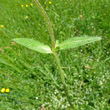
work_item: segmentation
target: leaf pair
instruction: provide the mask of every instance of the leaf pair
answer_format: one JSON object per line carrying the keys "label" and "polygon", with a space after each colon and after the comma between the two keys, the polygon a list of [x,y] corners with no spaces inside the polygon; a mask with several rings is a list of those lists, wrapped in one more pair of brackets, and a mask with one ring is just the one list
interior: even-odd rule
{"label": "leaf pair", "polygon": [[[68,38],[70,39],[63,41],[65,42],[59,43],[60,42],[56,41],[56,49],[58,46],[59,50],[61,50],[68,49],[78,47],[89,43],[93,43],[92,42],[101,40],[101,38],[99,37],[91,37],[83,36],[85,37],[80,37]],[[26,38],[16,38],[12,40],[17,43],[30,49],[41,53],[52,53],[51,48],[47,45],[45,45],[41,43],[38,41],[32,39]]]}

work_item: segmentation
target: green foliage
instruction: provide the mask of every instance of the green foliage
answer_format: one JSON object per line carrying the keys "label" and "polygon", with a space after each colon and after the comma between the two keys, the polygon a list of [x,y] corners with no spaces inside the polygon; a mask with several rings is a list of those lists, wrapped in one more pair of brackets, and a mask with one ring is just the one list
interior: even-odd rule
{"label": "green foliage", "polygon": [[[65,42],[59,43],[58,39],[57,41],[56,39],[56,46],[55,44],[56,48],[56,49],[62,50],[67,49],[78,47],[86,44],[101,40],[101,38],[99,37],[90,36],[92,37],[83,36],[85,37],[80,37],[68,38],[70,39],[63,41]],[[38,41],[32,39],[26,38],[17,38],[12,40],[17,43],[30,49],[41,53],[52,53],[52,52],[49,46],[43,44]]]}
{"label": "green foliage", "polygon": [[[0,11],[1,15],[0,20],[0,25],[4,24],[5,28],[0,28],[0,47],[6,55],[12,58],[12,61],[7,58],[9,57],[5,57],[0,50],[0,62],[0,89],[4,87],[10,88],[10,94],[4,94],[0,93],[0,109],[3,110],[40,110],[43,105],[45,110],[68,110],[68,106],[66,98],[64,96],[64,92],[61,83],[59,72],[56,67],[56,63],[53,60],[53,56],[48,54],[37,54],[36,51],[31,51],[23,47],[24,46],[13,45],[10,43],[11,39],[23,37],[32,38],[44,43],[45,44],[49,44],[50,40],[48,36],[47,28],[43,18],[37,10],[38,9],[33,2],[33,8],[29,4],[32,3],[32,0],[11,0],[1,0],[0,7]],[[61,42],[70,37],[85,35],[96,36],[101,36],[102,40],[100,43],[94,43],[94,45],[88,45],[77,48],[72,51],[68,50],[59,52],[60,59],[62,63],[62,67],[66,74],[65,74],[67,86],[71,95],[70,99],[74,102],[76,110],[110,110],[110,54],[110,13],[110,0],[81,0],[79,3],[79,0],[64,0],[59,2],[59,0],[53,0],[51,5],[48,4],[48,0],[40,0],[40,1],[48,14],[51,20],[55,33],[55,37]],[[14,71],[12,66],[8,64],[12,64],[21,70],[22,72]],[[25,19],[26,14],[30,18]],[[26,3],[30,7],[25,7]],[[44,1],[47,1],[45,6]],[[24,7],[21,7],[23,3]],[[11,48],[5,48],[9,46]],[[82,15],[82,18],[79,16]]]}
{"label": "green foliage", "polygon": [[0,63],[10,67],[14,70],[15,70],[20,73],[21,71],[19,68],[9,62],[6,62],[8,61],[3,58],[0,58]]}
{"label": "green foliage", "polygon": [[32,39],[26,38],[16,38],[12,40],[17,43],[30,49],[41,53],[52,53],[50,47],[41,43],[38,41]]}
{"label": "green foliage", "polygon": [[78,37],[70,38],[67,40],[66,40],[58,45],[60,49],[60,50],[73,48],[77,47],[90,43],[101,40],[101,38],[99,37],[89,36],[91,37],[87,36],[89,37],[85,36],[83,37]]}

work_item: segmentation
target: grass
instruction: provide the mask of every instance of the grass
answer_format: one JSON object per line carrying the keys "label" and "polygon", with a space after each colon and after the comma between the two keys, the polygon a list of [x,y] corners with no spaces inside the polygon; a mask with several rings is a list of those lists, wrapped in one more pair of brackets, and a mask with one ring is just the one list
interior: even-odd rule
{"label": "grass", "polygon": [[[0,21],[0,25],[4,25],[4,28],[0,28],[0,89],[5,88],[10,88],[10,93],[0,93],[0,110],[40,110],[44,105],[44,110],[69,110],[67,101],[64,95],[63,89],[60,78],[58,70],[55,62],[53,62],[53,56],[41,54],[37,53],[18,45],[13,43],[10,39],[22,37],[27,38],[33,38],[48,45],[50,41],[48,30],[44,21],[44,20],[34,2],[30,0],[18,0],[20,1],[12,0],[14,1],[1,0],[0,7],[0,15],[1,13]],[[79,1],[77,0],[64,0],[59,2],[59,0],[54,0],[51,5],[48,4],[48,0],[45,0],[46,4],[40,0],[41,3],[45,9],[49,16],[55,32],[55,38],[61,42],[68,38],[76,36],[86,35],[90,35],[92,36],[96,35],[102,37],[102,41],[94,44],[90,44],[79,48],[62,51],[59,54],[62,63],[62,67],[66,74],[65,74],[67,86],[69,90],[69,94],[71,95],[71,99],[74,104],[76,110],[110,110],[110,67],[109,69],[110,61],[110,47],[109,49],[110,41],[110,20],[109,22],[110,14],[110,4],[109,0],[96,0],[98,1],[90,0]],[[29,7],[24,6],[28,3]],[[29,5],[33,2],[33,6]],[[28,19],[24,18],[28,15]],[[23,3],[24,7],[21,7]]]}

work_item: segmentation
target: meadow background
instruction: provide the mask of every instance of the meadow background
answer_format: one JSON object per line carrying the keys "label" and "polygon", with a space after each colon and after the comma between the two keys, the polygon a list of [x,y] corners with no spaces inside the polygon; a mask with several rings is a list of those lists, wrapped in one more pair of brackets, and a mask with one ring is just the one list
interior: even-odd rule
{"label": "meadow background", "polygon": [[[53,56],[48,54],[42,54],[35,52],[16,44],[11,40],[14,38],[21,38],[19,37],[28,38],[32,38],[40,41],[50,45],[50,39],[47,27],[43,18],[39,10],[36,6],[34,1],[30,0],[0,0],[0,90],[3,88],[9,88],[11,92],[7,93],[0,93],[0,110],[68,110],[68,103],[63,90],[62,84],[57,66]],[[67,50],[59,52],[59,56],[61,60],[62,66],[65,72],[65,77],[70,96],[76,110],[110,110],[110,0],[51,0],[52,4],[49,4],[49,0],[39,0],[48,14],[52,24],[55,34],[55,38],[61,42],[71,37],[84,35],[95,36],[99,36],[103,39],[101,41],[90,44],[74,49]]]}

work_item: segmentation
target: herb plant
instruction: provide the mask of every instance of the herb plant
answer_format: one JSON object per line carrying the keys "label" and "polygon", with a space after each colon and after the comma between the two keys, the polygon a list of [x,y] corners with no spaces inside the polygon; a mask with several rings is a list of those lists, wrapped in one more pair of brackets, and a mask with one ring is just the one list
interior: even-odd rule
{"label": "herb plant", "polygon": [[64,72],[61,67],[60,59],[59,58],[57,49],[58,50],[62,50],[78,47],[89,43],[93,43],[92,42],[101,40],[101,38],[100,37],[90,36],[92,37],[88,36],[78,37],[69,38],[69,39],[64,41],[61,43],[60,44],[58,40],[55,41],[54,32],[48,16],[46,13],[46,12],[39,2],[38,0],[35,0],[36,5],[37,5],[45,19],[47,25],[51,40],[51,45],[53,46],[49,47],[49,46],[32,39],[26,38],[17,38],[13,39],[13,41],[32,50],[42,53],[53,54],[55,58],[59,71],[60,75],[63,85],[65,93],[65,94],[70,105],[71,109],[74,109],[74,107],[69,97],[68,92],[66,85],[64,76]]}

